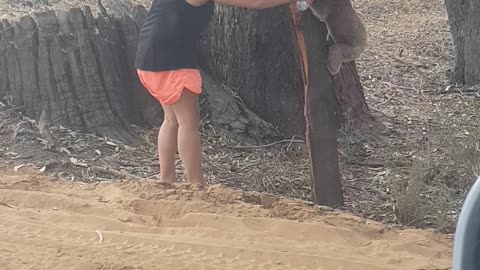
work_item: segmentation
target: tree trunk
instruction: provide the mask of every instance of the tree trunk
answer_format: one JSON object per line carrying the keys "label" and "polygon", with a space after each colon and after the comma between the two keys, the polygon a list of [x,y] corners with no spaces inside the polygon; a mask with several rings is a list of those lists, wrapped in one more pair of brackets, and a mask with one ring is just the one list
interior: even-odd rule
{"label": "tree trunk", "polygon": [[344,63],[339,73],[333,76],[333,80],[335,91],[337,96],[337,100],[340,106],[340,122],[344,122],[345,118],[349,117],[355,120],[360,124],[366,125],[370,125],[376,120],[371,113],[365,99],[363,88],[361,84],[360,78],[357,70],[355,61]]}
{"label": "tree trunk", "polygon": [[462,0],[458,1],[450,0],[445,0],[445,3],[449,20],[450,30],[455,48],[455,66],[451,76],[451,82],[460,84],[473,85],[480,83],[480,3],[475,0]]}
{"label": "tree trunk", "polygon": [[[304,96],[295,49],[292,43],[293,34],[290,30],[289,11],[287,7],[280,7],[258,11],[239,8],[221,6],[217,4],[215,11],[215,17],[211,24],[202,41],[202,67],[220,81],[231,87],[247,105],[251,109],[261,117],[279,128],[282,133],[288,136],[303,135],[305,131],[305,119],[303,114]],[[360,123],[371,124],[373,118],[367,106],[355,63],[351,62],[343,66],[339,74],[334,77],[334,84],[343,114],[347,113]],[[321,30],[311,30],[321,37]]]}
{"label": "tree trunk", "polygon": [[344,206],[343,191],[338,162],[337,137],[339,124],[339,116],[340,110],[333,80],[327,69],[328,50],[325,38],[328,32],[326,26],[314,17],[310,10],[303,13],[296,11],[296,7],[292,4],[291,9],[292,25],[296,34],[297,51],[303,68],[302,72],[305,91],[306,138],[312,165],[311,176],[311,181],[313,201],[317,204],[331,206]]}
{"label": "tree trunk", "polygon": [[288,10],[282,7],[257,11],[231,7],[227,7],[217,4],[215,10],[215,16],[202,41],[202,66],[217,79],[234,89],[247,106],[264,119],[278,127],[281,132],[288,136],[303,134],[305,124],[303,114],[303,94],[297,65],[291,41],[292,35],[289,29]]}
{"label": "tree trunk", "polygon": [[[5,21],[1,22],[0,41],[0,76],[3,95],[12,95],[16,106],[23,106],[25,115],[37,120],[42,111],[46,112],[47,121],[81,131],[95,133],[102,136],[108,136],[127,142],[135,142],[135,134],[131,128],[131,124],[142,126],[161,123],[161,111],[159,105],[140,84],[134,68],[134,62],[137,43],[138,32],[146,16],[146,10],[140,6],[136,8],[133,17],[127,16],[116,18],[104,15],[95,19],[88,7],[83,11],[77,8],[67,11],[45,12],[23,17],[18,22],[12,23]],[[252,143],[264,143],[268,139],[279,137],[277,130],[254,114],[228,91],[222,88],[205,74],[205,96],[210,109],[207,113],[208,121],[221,130],[238,139]]]}

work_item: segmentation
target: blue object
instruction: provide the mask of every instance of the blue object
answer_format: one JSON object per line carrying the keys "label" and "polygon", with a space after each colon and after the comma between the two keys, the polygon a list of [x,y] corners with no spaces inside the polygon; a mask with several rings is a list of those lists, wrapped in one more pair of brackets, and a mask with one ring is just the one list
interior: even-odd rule
{"label": "blue object", "polygon": [[469,192],[463,206],[462,207],[456,229],[454,241],[453,256],[453,270],[480,270],[480,178],[478,178]]}

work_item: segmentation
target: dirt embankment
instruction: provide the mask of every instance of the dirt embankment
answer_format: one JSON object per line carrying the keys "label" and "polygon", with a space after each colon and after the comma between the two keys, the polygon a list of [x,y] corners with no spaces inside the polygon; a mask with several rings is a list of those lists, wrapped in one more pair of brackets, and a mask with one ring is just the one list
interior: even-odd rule
{"label": "dirt embankment", "polygon": [[[0,269],[163,269],[374,269],[405,269],[420,270],[451,269],[451,241],[444,236],[428,230],[395,230],[353,216],[311,206],[307,203],[283,199],[279,201],[253,193],[240,192],[216,186],[206,191],[191,190],[187,187],[163,187],[147,181],[130,181],[96,184],[74,183],[42,176],[25,166],[16,173],[12,172],[12,163],[0,169]],[[363,13],[372,41],[359,66],[369,102],[384,113],[396,129],[407,126],[407,131],[413,134],[422,134],[421,116],[429,114],[428,98],[420,94],[443,88],[445,77],[438,72],[449,59],[442,52],[447,31],[445,14],[439,11],[440,1],[417,4],[368,0],[359,2],[359,11]],[[387,175],[384,171],[372,172],[366,174],[346,173],[347,195],[358,204],[354,212],[370,214],[374,212],[387,213],[391,207],[385,202],[384,187],[369,190],[382,190],[365,196],[352,195],[351,185],[370,181],[375,175]],[[2,18],[15,18],[33,11],[40,11],[40,1],[26,1],[24,6],[0,0]],[[414,64],[418,62],[416,52],[424,52],[426,59],[440,64],[421,68]],[[78,1],[50,1],[54,7],[64,9],[78,5]],[[397,44],[403,44],[406,49],[400,63],[394,56]],[[417,147],[417,141],[399,141],[398,144],[407,146],[405,152]],[[262,182],[271,176],[269,171],[265,176],[251,172],[248,176]],[[396,141],[411,136],[403,133],[392,139]],[[224,169],[219,178],[223,179],[232,171]],[[299,180],[306,186],[308,173]],[[404,8],[406,5],[420,9],[416,12]],[[86,4],[96,7],[96,1],[86,0]],[[12,150],[6,144],[4,154]],[[433,32],[442,34],[434,37]],[[255,166],[263,170],[267,167]],[[224,164],[235,164],[229,161]]]}
{"label": "dirt embankment", "polygon": [[163,269],[366,269],[370,270],[449,269],[451,253],[450,241],[440,234],[422,230],[395,230],[351,216],[312,206],[307,203],[283,199],[277,200],[254,193],[247,193],[214,186],[205,191],[193,190],[187,186],[166,187],[147,181],[124,181],[111,183],[87,184],[53,180],[25,167],[14,173],[1,168],[0,183],[0,263],[1,269]]}

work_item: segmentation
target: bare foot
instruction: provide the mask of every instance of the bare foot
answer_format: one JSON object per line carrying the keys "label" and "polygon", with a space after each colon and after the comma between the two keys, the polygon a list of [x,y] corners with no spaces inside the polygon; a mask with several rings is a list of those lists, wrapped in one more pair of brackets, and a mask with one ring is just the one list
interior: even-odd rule
{"label": "bare foot", "polygon": [[207,185],[205,181],[191,181],[189,182],[192,187],[197,190],[204,190],[206,186]]}
{"label": "bare foot", "polygon": [[157,184],[165,186],[172,186],[177,182],[175,178],[170,177],[166,178],[162,178],[159,174],[159,176],[157,176],[157,181],[155,181]]}
{"label": "bare foot", "polygon": [[156,181],[155,184],[158,187],[168,188],[169,189],[174,188],[176,182],[174,181],[166,181],[158,180],[160,181]]}
{"label": "bare foot", "polygon": [[205,189],[207,185],[204,182],[203,184],[199,182],[193,182],[187,181],[179,184],[177,184],[177,188],[178,187],[182,189],[186,189],[188,190],[195,191],[204,190]]}

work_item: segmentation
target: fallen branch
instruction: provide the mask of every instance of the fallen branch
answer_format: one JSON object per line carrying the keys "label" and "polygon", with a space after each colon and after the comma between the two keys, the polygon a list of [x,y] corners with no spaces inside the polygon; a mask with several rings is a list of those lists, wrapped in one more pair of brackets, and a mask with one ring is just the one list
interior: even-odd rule
{"label": "fallen branch", "polygon": [[286,143],[290,143],[289,146],[294,143],[300,143],[304,144],[305,142],[302,140],[297,140],[286,139],[279,141],[264,145],[252,146],[227,146],[227,148],[236,149],[257,149],[266,148],[278,145],[279,144]]}

